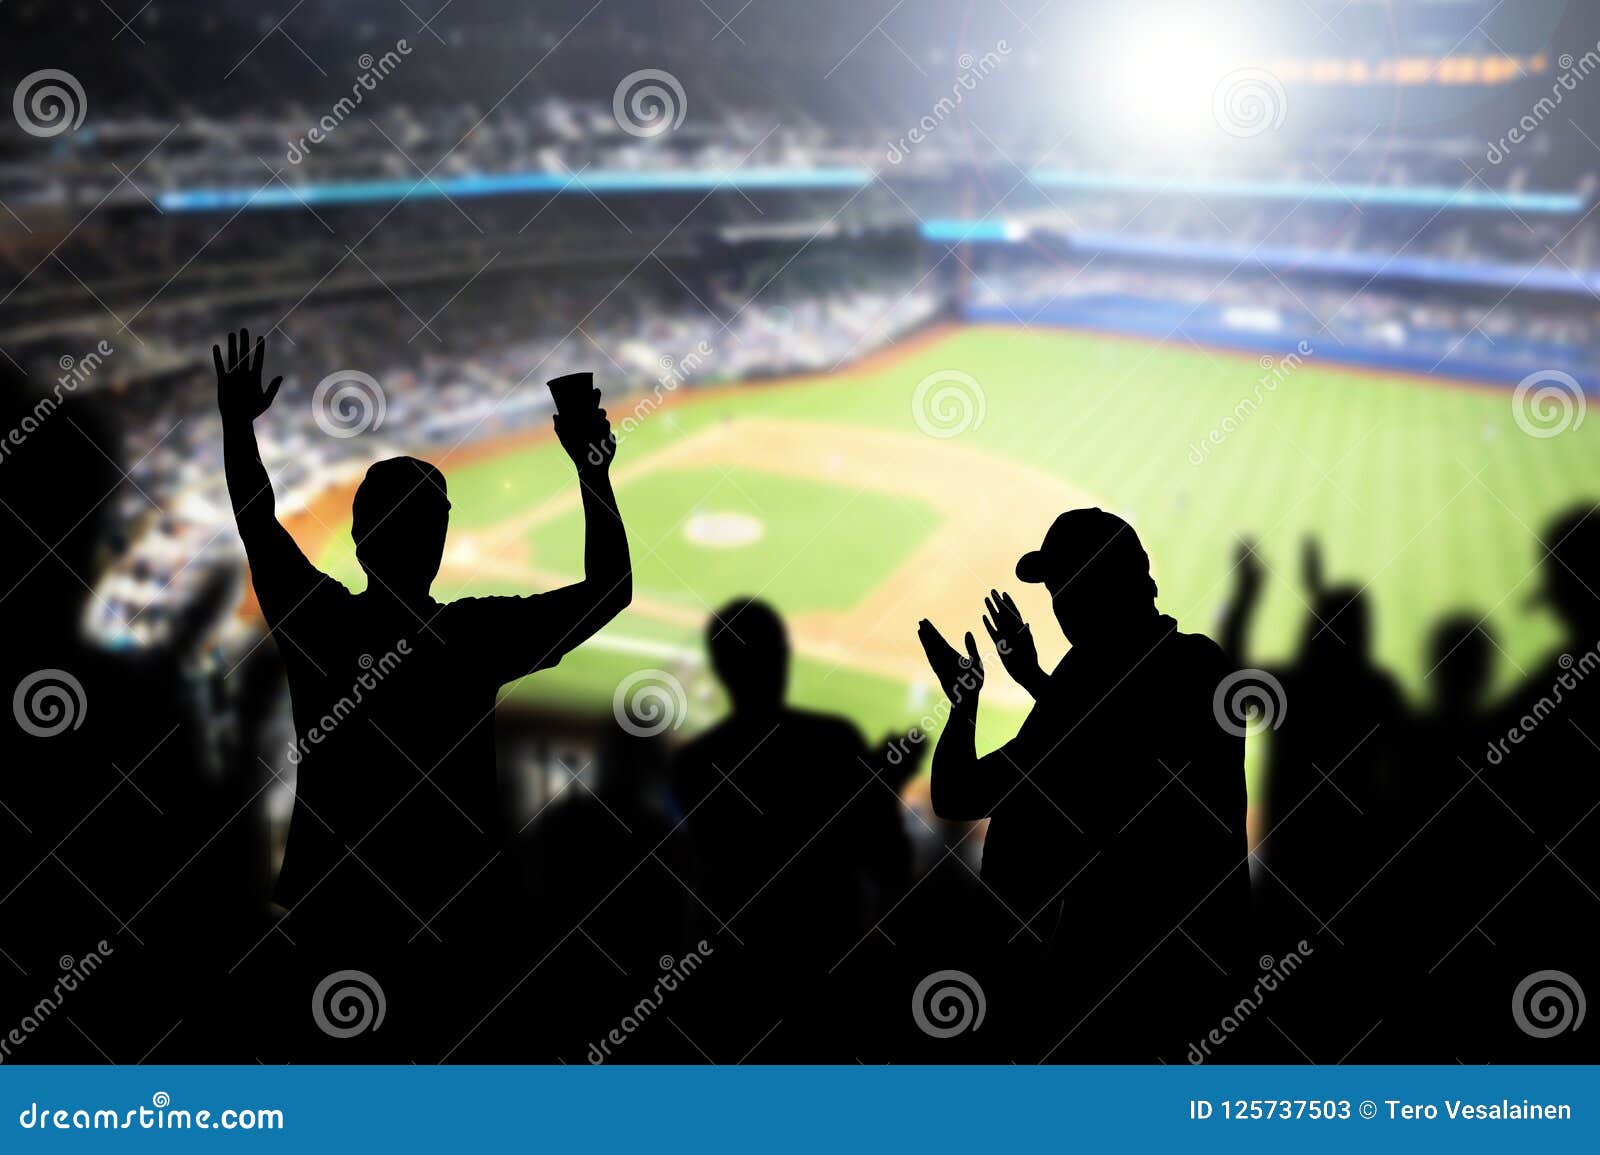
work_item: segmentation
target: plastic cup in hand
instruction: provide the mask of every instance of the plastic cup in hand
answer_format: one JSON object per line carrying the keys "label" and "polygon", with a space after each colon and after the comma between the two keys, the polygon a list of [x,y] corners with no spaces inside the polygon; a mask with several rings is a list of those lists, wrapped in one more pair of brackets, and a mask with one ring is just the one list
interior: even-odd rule
{"label": "plastic cup in hand", "polygon": [[570,374],[550,380],[547,384],[555,403],[558,414],[575,416],[598,409],[599,394],[594,385],[592,372]]}

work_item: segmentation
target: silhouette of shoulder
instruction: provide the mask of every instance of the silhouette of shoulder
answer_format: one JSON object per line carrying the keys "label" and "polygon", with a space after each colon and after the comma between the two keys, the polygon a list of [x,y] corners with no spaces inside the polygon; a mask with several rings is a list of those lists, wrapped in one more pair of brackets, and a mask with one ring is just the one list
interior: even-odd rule
{"label": "silhouette of shoulder", "polygon": [[1197,678],[1203,678],[1213,684],[1218,683],[1239,668],[1237,663],[1215,640],[1205,634],[1191,633],[1175,630],[1170,639],[1175,657],[1183,666],[1194,671]]}
{"label": "silhouette of shoulder", "polygon": [[1231,668],[1234,664],[1220,645],[1207,635],[1174,629],[1169,640],[1179,648],[1178,652],[1188,660],[1198,665],[1207,665],[1222,668]]}
{"label": "silhouette of shoulder", "polygon": [[689,809],[716,789],[726,776],[748,795],[787,798],[784,809],[843,802],[836,794],[846,785],[852,790],[872,771],[864,757],[867,747],[860,730],[846,718],[812,711],[784,708],[769,715],[754,717],[733,714],[686,744],[675,758],[673,779],[682,804]]}
{"label": "silhouette of shoulder", "polygon": [[844,746],[865,747],[865,740],[859,728],[850,720],[841,716],[803,709],[787,709],[783,723],[785,727],[808,731],[818,738]]}
{"label": "silhouette of shoulder", "polygon": [[509,681],[537,671],[553,668],[579,640],[571,622],[563,621],[544,593],[520,596],[489,596],[460,598],[442,605],[438,612],[438,631],[448,645],[458,640],[470,648],[472,660],[485,663],[484,669],[499,682]]}
{"label": "silhouette of shoulder", "polygon": [[354,595],[345,585],[317,568],[296,548],[274,551],[257,551],[250,558],[251,579],[258,603],[269,628],[294,630],[305,610],[306,630],[324,628],[320,621],[314,625],[308,620],[343,608]]}

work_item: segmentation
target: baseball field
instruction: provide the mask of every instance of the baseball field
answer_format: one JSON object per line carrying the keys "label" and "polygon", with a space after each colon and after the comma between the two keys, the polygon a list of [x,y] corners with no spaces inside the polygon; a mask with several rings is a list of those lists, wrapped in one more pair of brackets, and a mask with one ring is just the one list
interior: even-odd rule
{"label": "baseball field", "polygon": [[[1600,433],[1576,411],[1530,414],[1509,389],[1353,370],[1311,354],[1282,360],[1069,331],[966,327],[919,336],[848,370],[804,380],[695,388],[605,401],[621,439],[613,472],[634,555],[636,596],[630,610],[554,670],[525,679],[512,695],[549,708],[610,714],[617,687],[638,670],[663,671],[683,687],[683,733],[715,720],[723,705],[703,662],[702,629],[710,609],[739,594],[767,598],[788,617],[794,650],[793,697],[803,705],[850,714],[872,736],[917,722],[938,701],[915,637],[918,618],[929,617],[954,641],[971,628],[990,652],[978,618],[990,586],[1011,590],[1030,619],[1047,667],[1065,648],[1040,590],[1016,583],[1012,567],[1062,509],[1096,503],[1129,519],[1151,555],[1162,607],[1190,631],[1212,632],[1230,593],[1238,538],[1258,538],[1269,575],[1251,660],[1288,658],[1306,621],[1298,558],[1306,534],[1321,540],[1330,579],[1369,586],[1378,655],[1419,701],[1426,698],[1429,632],[1446,612],[1483,617],[1498,646],[1497,682],[1509,686],[1557,643],[1556,623],[1532,600],[1540,587],[1537,534],[1559,511],[1600,496]],[[526,592],[567,583],[581,574],[582,521],[573,469],[549,434],[434,457],[447,474],[455,511],[437,597]],[[1027,704],[991,654],[980,741],[1008,736]],[[319,549],[319,563],[357,590],[363,586],[344,522]]]}

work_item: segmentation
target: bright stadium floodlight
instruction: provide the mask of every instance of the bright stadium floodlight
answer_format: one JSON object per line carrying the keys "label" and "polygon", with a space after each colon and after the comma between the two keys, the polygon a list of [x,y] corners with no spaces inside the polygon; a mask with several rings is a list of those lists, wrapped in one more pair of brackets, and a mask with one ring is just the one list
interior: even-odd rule
{"label": "bright stadium floodlight", "polygon": [[1090,33],[1092,82],[1107,125],[1124,147],[1168,153],[1207,149],[1218,142],[1219,127],[1213,109],[1219,87],[1248,63],[1241,53],[1241,42],[1248,37],[1237,5],[1226,3],[1174,3],[1157,7],[1119,8],[1106,12]]}

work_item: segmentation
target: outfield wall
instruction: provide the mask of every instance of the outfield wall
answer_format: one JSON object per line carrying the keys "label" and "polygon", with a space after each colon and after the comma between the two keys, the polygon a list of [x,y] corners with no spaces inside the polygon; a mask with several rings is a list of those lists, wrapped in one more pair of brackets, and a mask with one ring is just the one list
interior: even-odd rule
{"label": "outfield wall", "polygon": [[1249,328],[1228,322],[1222,305],[1198,305],[1118,294],[1106,294],[1042,302],[1018,300],[966,305],[961,317],[970,324],[1056,326],[1099,330],[1160,340],[1183,338],[1202,345],[1280,356],[1302,350],[1301,341],[1316,349],[1319,359],[1385,370],[1462,378],[1511,387],[1535,372],[1558,370],[1575,375],[1587,393],[1596,391],[1597,366],[1588,352],[1571,346],[1502,337],[1491,345],[1487,337],[1438,331],[1425,334],[1422,348],[1339,341],[1312,323],[1290,318],[1275,328]]}

